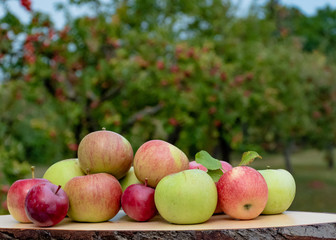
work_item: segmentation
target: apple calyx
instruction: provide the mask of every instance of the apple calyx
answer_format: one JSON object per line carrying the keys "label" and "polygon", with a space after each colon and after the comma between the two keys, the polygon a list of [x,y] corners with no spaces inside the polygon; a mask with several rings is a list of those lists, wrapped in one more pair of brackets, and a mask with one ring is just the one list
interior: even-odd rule
{"label": "apple calyx", "polygon": [[147,187],[148,183],[148,178],[145,178],[145,185],[144,183],[145,187]]}
{"label": "apple calyx", "polygon": [[61,185],[58,185],[58,187],[55,193],[55,196],[61,188]]}
{"label": "apple calyx", "polygon": [[252,206],[252,204],[246,204],[242,207],[244,207],[244,209],[249,210]]}

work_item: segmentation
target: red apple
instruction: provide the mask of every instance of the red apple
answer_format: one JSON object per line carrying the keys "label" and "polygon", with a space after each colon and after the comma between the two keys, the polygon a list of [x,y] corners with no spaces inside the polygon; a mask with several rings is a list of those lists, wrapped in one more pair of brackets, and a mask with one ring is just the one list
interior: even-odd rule
{"label": "red apple", "polygon": [[9,189],[7,195],[7,205],[9,213],[10,213],[15,220],[25,223],[26,222],[31,222],[27,216],[25,210],[25,199],[28,192],[34,185],[41,183],[50,183],[49,180],[40,178],[34,178],[34,169],[32,166],[32,175],[33,175],[31,179],[21,179],[14,182]]}
{"label": "red apple", "polygon": [[[189,169],[199,169],[204,171],[207,172],[207,168],[202,165],[203,164],[198,163],[195,161],[190,161],[189,164]],[[231,170],[232,169],[232,165],[229,163],[225,161],[220,160],[221,166],[222,164],[222,169],[225,171]]]}
{"label": "red apple", "polygon": [[90,133],[83,138],[80,143],[78,149],[78,158],[79,164],[82,169],[85,173],[99,173],[103,172],[112,174],[114,176],[119,179],[126,175],[132,164],[133,158],[133,150],[131,145],[127,139],[117,133],[110,131],[105,130],[101,130]]}
{"label": "red apple", "polygon": [[137,221],[148,221],[156,215],[157,211],[154,200],[154,196],[155,190],[152,188],[147,186],[146,182],[145,185],[141,184],[133,184],[127,187],[122,196],[121,200],[121,204],[122,208],[129,217]]}
{"label": "red apple", "polygon": [[198,163],[195,161],[190,161],[189,164],[189,169],[199,169],[204,171],[207,172],[207,168],[202,165],[203,164]]}
{"label": "red apple", "polygon": [[[233,168],[231,164],[225,161],[220,160],[222,167],[222,169],[225,171],[223,172],[231,170]],[[214,214],[218,214],[223,213],[223,212],[219,204],[219,199],[217,202],[217,206],[215,210]],[[217,183],[219,182],[216,182],[216,186],[217,188]],[[219,198],[219,195],[218,196]]]}
{"label": "red apple", "polygon": [[80,222],[100,222],[107,221],[115,216],[120,209],[121,205],[122,188],[118,180],[112,175],[105,173],[97,173],[83,176],[78,176],[73,178],[66,183],[64,189],[68,196],[70,205],[68,215],[72,220]]}
{"label": "red apple", "polygon": [[232,169],[233,168],[231,164],[225,161],[220,160],[222,167],[222,168],[224,171],[228,171]]}
{"label": "red apple", "polygon": [[179,172],[185,170],[189,169],[189,161],[187,157],[180,149],[173,145],[167,142],[160,140],[150,140],[140,146],[135,155],[133,165],[136,177],[144,184],[146,177],[148,180],[148,186],[155,187],[162,178],[170,174]]}
{"label": "red apple", "polygon": [[29,191],[25,199],[25,211],[29,220],[38,226],[43,227],[47,227],[55,225],[64,219],[67,213],[69,206],[69,201],[67,196],[65,192],[60,185],[58,186],[51,183],[44,183],[33,186]]}
{"label": "red apple", "polygon": [[246,166],[239,166],[233,168],[222,175],[217,184],[218,196],[219,204],[224,213],[236,219],[253,219],[260,215],[266,205],[268,197],[268,191],[267,184],[265,180],[261,174],[256,170],[250,167]]}

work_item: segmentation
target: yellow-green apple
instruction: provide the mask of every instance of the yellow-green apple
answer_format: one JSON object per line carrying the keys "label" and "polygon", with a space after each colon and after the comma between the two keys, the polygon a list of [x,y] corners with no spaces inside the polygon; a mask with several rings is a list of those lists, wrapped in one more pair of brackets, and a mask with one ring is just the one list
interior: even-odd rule
{"label": "yellow-green apple", "polygon": [[106,221],[114,217],[120,209],[121,205],[120,201],[121,201],[122,190],[119,182],[113,175],[106,173],[97,173],[95,174],[90,174],[83,176],[74,177],[66,183],[64,190],[68,195],[70,207],[69,208],[68,215],[72,220],[80,222],[101,222]]}
{"label": "yellow-green apple", "polygon": [[217,192],[215,184],[211,177],[204,171],[197,169],[190,169],[166,176],[160,181],[156,187],[154,196],[155,204],[160,215],[169,222],[177,224],[198,224],[207,221],[213,214],[217,204]]}
{"label": "yellow-green apple", "polygon": [[259,216],[264,209],[266,205],[268,196],[268,191],[267,184],[265,180],[261,174],[256,170],[250,167],[246,166],[239,166],[233,168],[222,175],[217,184],[218,196],[219,204],[224,213],[236,219],[253,219]]}
{"label": "yellow-green apple", "polygon": [[69,201],[67,195],[60,185],[55,185],[51,183],[44,183],[33,186],[29,191],[25,199],[25,211],[29,220],[38,226],[43,227],[48,227],[53,226],[57,224],[64,219],[67,213],[69,206]]}
{"label": "yellow-green apple", "polygon": [[21,179],[14,182],[10,187],[7,194],[7,205],[9,213],[11,214],[14,219],[20,222],[26,223],[27,222],[31,222],[27,216],[25,210],[25,199],[28,192],[34,185],[41,183],[50,183],[49,180],[41,178],[35,178],[34,175],[34,169],[32,166],[32,178],[28,179]]}
{"label": "yellow-green apple", "polygon": [[56,185],[59,185],[64,189],[65,184],[72,178],[77,176],[81,176],[85,175],[81,168],[80,167],[78,161],[78,159],[66,159],[57,162],[51,165],[46,171],[43,176],[43,178],[47,179],[52,183]]}
{"label": "yellow-green apple", "polygon": [[133,158],[133,150],[131,145],[129,141],[124,137],[117,133],[103,129],[104,130],[92,132],[85,136],[81,141],[78,148],[78,158],[80,166],[85,173],[98,173],[102,172],[109,173],[119,179],[126,175],[132,164]]}
{"label": "yellow-green apple", "polygon": [[[198,169],[202,170],[206,172],[209,170],[201,164],[196,162],[197,161],[190,161],[189,164],[189,169]],[[225,161],[220,160],[220,161],[223,171],[228,171],[232,169],[232,165],[229,163]],[[219,205],[219,201],[218,200],[217,206],[214,212],[214,214],[218,214],[223,212]],[[216,184],[217,187],[217,182],[215,182]]]}
{"label": "yellow-green apple", "polygon": [[125,189],[129,186],[133,184],[137,184],[141,183],[137,178],[134,172],[134,170],[133,166],[132,166],[125,176],[121,179],[119,181],[121,185],[123,191],[125,191]]}
{"label": "yellow-green apple", "polygon": [[286,170],[282,169],[266,169],[264,170],[258,170],[262,175],[266,181],[268,188],[268,200],[266,205],[262,213],[263,214],[277,214],[281,213],[285,211],[289,208],[293,201],[295,196],[296,191],[296,187],[295,180],[291,173]]}
{"label": "yellow-green apple", "polygon": [[148,186],[155,187],[162,178],[170,174],[179,172],[185,170],[189,169],[189,161],[185,153],[175,146],[165,141],[161,140],[151,140],[146,142],[136,151],[133,164],[136,177],[143,183],[148,179]]}

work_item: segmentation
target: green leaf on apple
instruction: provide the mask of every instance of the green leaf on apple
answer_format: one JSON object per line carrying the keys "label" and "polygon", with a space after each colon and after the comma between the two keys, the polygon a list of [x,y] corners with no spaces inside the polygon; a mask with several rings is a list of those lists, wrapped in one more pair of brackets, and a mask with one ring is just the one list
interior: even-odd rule
{"label": "green leaf on apple", "polygon": [[195,155],[195,161],[200,164],[201,164],[209,170],[217,170],[221,168],[221,165],[220,161],[214,158],[207,152],[203,150],[199,152]]}
{"label": "green leaf on apple", "polygon": [[208,170],[208,172],[207,172],[209,176],[213,179],[214,182],[218,182],[220,178],[223,174],[223,171],[220,169],[216,169],[218,170]]}
{"label": "green leaf on apple", "polygon": [[249,165],[251,163],[256,159],[254,158],[260,158],[260,159],[262,158],[257,152],[253,151],[246,151],[248,152],[244,152],[242,156],[241,163],[240,161],[239,166],[245,165]]}

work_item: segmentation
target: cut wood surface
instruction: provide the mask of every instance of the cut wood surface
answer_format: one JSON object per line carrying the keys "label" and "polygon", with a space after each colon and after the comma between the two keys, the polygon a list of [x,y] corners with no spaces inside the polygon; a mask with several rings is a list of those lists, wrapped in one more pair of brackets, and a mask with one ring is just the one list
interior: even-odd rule
{"label": "cut wood surface", "polygon": [[181,225],[171,224],[165,221],[158,215],[149,222],[137,222],[132,220],[121,210],[117,216],[107,222],[97,223],[84,223],[72,222],[68,217],[54,227],[42,228],[37,227],[33,224],[25,224],[19,223],[9,215],[0,216],[0,239],[303,239],[336,239],[336,214],[292,211],[288,211],[282,214],[274,215],[262,215],[255,219],[251,220],[235,220],[223,214],[219,215],[215,215],[205,223],[192,225]]}

